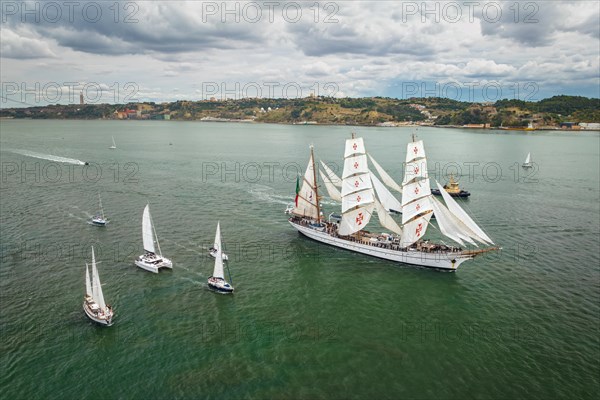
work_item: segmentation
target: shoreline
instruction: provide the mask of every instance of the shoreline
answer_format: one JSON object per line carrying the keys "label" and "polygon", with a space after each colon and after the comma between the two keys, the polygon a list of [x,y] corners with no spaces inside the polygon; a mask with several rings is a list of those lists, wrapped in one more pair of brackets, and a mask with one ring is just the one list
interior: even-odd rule
{"label": "shoreline", "polygon": [[600,132],[600,129],[595,128],[571,129],[566,129],[558,127],[549,127],[549,126],[532,129],[517,128],[483,127],[469,127],[453,125],[407,124],[392,125],[364,124],[351,124],[321,123],[315,122],[307,123],[285,122],[266,122],[250,120],[222,119],[212,119],[208,120],[198,119],[189,120],[179,119],[162,120],[154,119],[123,119],[101,118],[94,119],[78,118],[26,118],[0,117],[0,121],[17,121],[21,120],[30,121],[41,121],[45,120],[58,121],[103,121],[126,122],[183,122],[214,123],[264,124],[299,126],[337,126],[360,127],[393,128],[424,128],[422,127],[472,130],[493,131],[527,132],[544,131],[587,132]]}

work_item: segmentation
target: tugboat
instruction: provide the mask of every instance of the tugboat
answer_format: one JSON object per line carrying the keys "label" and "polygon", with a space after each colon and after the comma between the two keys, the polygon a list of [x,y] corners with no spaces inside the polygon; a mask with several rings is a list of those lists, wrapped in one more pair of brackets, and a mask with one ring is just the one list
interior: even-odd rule
{"label": "tugboat", "polygon": [[[443,186],[443,187],[450,196],[455,197],[470,197],[470,192],[460,189],[458,183],[454,179],[452,173],[449,179],[449,183]],[[431,189],[431,193],[434,195],[441,195],[440,189]]]}

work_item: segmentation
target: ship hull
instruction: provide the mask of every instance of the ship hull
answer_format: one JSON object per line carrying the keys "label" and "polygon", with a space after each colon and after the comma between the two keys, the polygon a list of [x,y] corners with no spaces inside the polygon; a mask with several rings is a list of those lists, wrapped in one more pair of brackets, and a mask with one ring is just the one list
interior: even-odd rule
{"label": "ship hull", "polygon": [[[470,192],[461,190],[459,193],[455,193],[447,192],[451,197],[460,197],[465,198],[470,196]],[[439,189],[431,189],[431,193],[434,195],[440,196],[442,195]]]}
{"label": "ship hull", "polygon": [[156,263],[150,262],[144,259],[144,256],[140,256],[134,262],[135,265],[149,272],[158,273],[160,268],[165,268],[172,269],[172,261],[168,259],[163,257],[160,262]]}
{"label": "ship hull", "polygon": [[414,266],[424,267],[452,272],[456,271],[463,262],[474,258],[470,255],[464,255],[459,252],[439,252],[429,253],[410,249],[406,251],[383,248],[371,245],[347,240],[332,236],[324,231],[319,231],[305,226],[299,225],[289,221],[292,226],[302,234],[307,237],[322,243],[347,250],[391,261]]}
{"label": "ship hull", "polygon": [[86,305],[84,301],[83,308],[85,313],[88,317],[88,318],[97,323],[101,325],[107,326],[111,326],[112,324],[112,316],[108,319],[104,318],[100,318],[93,313]]}

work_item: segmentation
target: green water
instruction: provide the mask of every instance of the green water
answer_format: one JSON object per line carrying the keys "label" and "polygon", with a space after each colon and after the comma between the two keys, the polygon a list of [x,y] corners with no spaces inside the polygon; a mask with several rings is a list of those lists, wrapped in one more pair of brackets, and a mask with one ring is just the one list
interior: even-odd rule
{"label": "green water", "polygon": [[[340,127],[166,122],[57,121],[6,121],[1,121],[1,149],[0,390],[3,399],[100,398],[394,398],[544,398],[594,398],[599,392],[600,361],[599,196],[599,136],[597,132],[490,132],[421,128],[417,134],[425,141],[432,176],[454,171],[452,162],[462,166],[460,185],[473,193],[463,205],[503,250],[462,264],[456,275],[409,267],[327,247],[302,237],[288,225],[283,211],[294,195],[296,169],[306,167],[309,144],[314,144],[317,159],[339,163],[352,128]],[[368,151],[399,181],[411,129],[353,128],[365,141]],[[105,298],[115,308],[115,324],[109,328],[95,326],[82,312],[85,264],[91,260],[91,245],[95,246]],[[134,267],[132,259],[141,253],[141,213],[148,201],[163,253],[174,261],[174,270],[153,274]],[[214,262],[207,254],[219,219],[236,292],[232,297],[208,291],[206,283]],[[99,191],[110,223],[104,230],[85,222],[96,210]],[[89,161],[88,167],[26,156],[30,152]],[[530,150],[537,167],[529,173],[519,167]],[[339,211],[339,206],[325,198],[325,212]],[[118,149],[108,150],[114,135]]]}

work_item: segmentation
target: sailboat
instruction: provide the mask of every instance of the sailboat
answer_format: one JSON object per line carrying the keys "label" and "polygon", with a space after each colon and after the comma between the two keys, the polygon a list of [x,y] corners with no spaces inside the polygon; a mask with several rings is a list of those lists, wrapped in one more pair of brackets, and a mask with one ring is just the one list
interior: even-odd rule
{"label": "sailboat", "polygon": [[533,167],[533,164],[531,160],[531,153],[528,153],[527,157],[526,157],[525,161],[522,165],[523,168],[529,168]]}
{"label": "sailboat", "polygon": [[[353,137],[346,141],[342,178],[342,213],[339,219],[323,221],[320,207],[313,146],[301,188],[297,188],[297,195],[295,205],[288,220],[291,225],[302,234],[314,240],[340,248],[401,263],[450,271],[455,271],[464,262],[480,254],[498,249],[488,237],[444,189],[442,193],[446,206],[432,196],[427,171],[427,163],[423,142],[414,140],[407,145],[405,176],[401,186],[394,183],[387,173],[379,175],[395,190],[402,189],[402,199],[400,205],[402,216],[402,227],[390,216],[390,209],[398,208],[398,204],[392,205],[391,193],[387,191],[380,193],[378,180],[369,169],[367,155],[363,139]],[[471,250],[423,239],[434,212],[440,232],[462,246],[467,243],[477,246],[475,241],[485,244],[487,248]],[[373,213],[377,213],[380,225],[392,232],[377,234],[366,230]],[[382,203],[387,202],[387,207]]]}
{"label": "sailboat", "polygon": [[85,277],[86,293],[84,298],[83,307],[85,313],[90,319],[100,324],[108,326],[112,325],[112,318],[114,314],[111,306],[106,304],[104,298],[100,281],[96,265],[94,250],[92,245],[92,275],[90,281],[90,274],[88,265],[86,262],[86,273]]}
{"label": "sailboat", "polygon": [[145,253],[139,256],[135,261],[135,265],[150,272],[158,273],[159,268],[172,268],[172,261],[162,255],[158,239],[152,221],[149,209],[149,204],[147,204],[143,211],[142,224],[142,229],[143,245]]}
{"label": "sailboat", "polygon": [[112,146],[109,147],[109,149],[115,149],[117,148],[116,145],[114,138],[114,136],[112,136]]}
{"label": "sailboat", "polygon": [[105,217],[101,200],[100,194],[98,194],[99,205],[99,209],[95,216],[93,216],[91,221],[93,225],[100,226],[104,226],[109,222]]}
{"label": "sailboat", "polygon": [[221,241],[220,226],[220,222],[218,222],[217,227],[215,238],[215,247],[216,251],[214,268],[212,276],[208,278],[208,284],[209,288],[222,293],[232,293],[234,289],[224,278],[224,266],[223,262]]}

